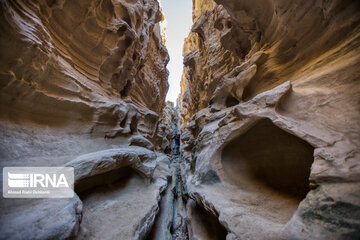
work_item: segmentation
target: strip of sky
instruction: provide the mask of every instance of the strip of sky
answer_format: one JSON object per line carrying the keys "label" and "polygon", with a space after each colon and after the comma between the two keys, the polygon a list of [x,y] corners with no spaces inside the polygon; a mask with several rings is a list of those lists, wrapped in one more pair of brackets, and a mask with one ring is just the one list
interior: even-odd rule
{"label": "strip of sky", "polygon": [[184,40],[187,37],[192,25],[192,0],[162,0],[161,3],[162,8],[166,21],[166,46],[168,50],[170,57],[170,61],[167,67],[170,73],[169,76],[169,85],[170,85],[166,99],[175,103],[178,96],[180,92],[180,82],[182,74],[183,68],[183,61],[182,52]]}

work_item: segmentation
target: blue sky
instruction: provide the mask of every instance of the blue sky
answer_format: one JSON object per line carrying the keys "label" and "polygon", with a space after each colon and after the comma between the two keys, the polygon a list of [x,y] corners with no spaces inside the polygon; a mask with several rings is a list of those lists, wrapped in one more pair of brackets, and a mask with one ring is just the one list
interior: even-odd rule
{"label": "blue sky", "polygon": [[192,0],[162,0],[161,3],[164,15],[167,22],[166,33],[167,37],[166,42],[166,46],[168,50],[170,57],[170,61],[167,67],[170,73],[168,82],[170,86],[167,95],[166,99],[175,103],[179,93],[180,93],[180,83],[183,67],[183,63],[182,50],[184,39],[187,37],[192,25]]}

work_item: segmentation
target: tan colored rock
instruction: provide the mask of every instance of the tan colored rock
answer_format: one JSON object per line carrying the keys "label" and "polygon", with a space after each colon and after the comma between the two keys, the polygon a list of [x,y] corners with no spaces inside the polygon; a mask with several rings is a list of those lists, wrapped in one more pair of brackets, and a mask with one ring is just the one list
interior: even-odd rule
{"label": "tan colored rock", "polygon": [[257,67],[256,63],[259,59],[265,55],[261,51],[252,56],[252,58],[240,65],[236,67],[230,72],[224,76],[215,91],[210,101],[210,105],[212,109],[218,110],[235,105],[243,101],[243,93],[245,89],[250,83],[253,78],[257,72]]}
{"label": "tan colored rock", "polygon": [[[35,129],[47,125],[62,132],[75,132],[104,134],[116,131],[114,119],[126,117],[117,115],[126,104],[132,104],[142,112],[151,111],[159,115],[165,105],[165,96],[168,86],[166,65],[169,59],[161,40],[159,24],[161,14],[158,1],[149,1],[145,4],[137,2],[107,0],[99,2],[89,0],[81,2],[67,1],[39,1],[32,3],[21,0],[2,2],[3,13],[1,17],[2,21],[0,72],[2,80],[1,89],[1,121],[6,122],[17,123],[21,126],[40,125],[29,129]],[[127,128],[125,134],[131,131]],[[156,127],[151,126],[151,131]]]}
{"label": "tan colored rock", "polygon": [[[77,2],[69,1],[53,2],[39,1],[35,3],[29,3],[21,1],[2,2],[4,12],[2,16],[3,30],[7,35],[2,34],[1,40],[2,52],[1,70],[4,80],[2,86],[3,93],[17,90],[22,92],[11,107],[14,111],[18,105],[20,111],[21,106],[35,97],[39,98],[36,107],[32,105],[33,116],[42,111],[50,116],[55,115],[46,111],[46,106],[56,106],[67,109],[65,103],[69,102],[84,108],[112,99],[129,96],[134,99],[133,101],[159,113],[165,104],[164,99],[167,89],[166,79],[167,75],[165,67],[168,60],[167,52],[162,44],[158,24],[161,18],[158,2],[150,1],[145,4],[134,2],[105,0],[98,3],[91,1]],[[154,91],[148,91],[151,95],[140,95],[144,83]],[[11,99],[2,93],[2,104],[10,103]],[[154,62],[151,58],[155,55],[158,60]],[[147,68],[156,68],[155,73]],[[156,83],[153,79],[160,79]],[[32,95],[25,94],[32,91]],[[47,105],[41,99],[46,100]],[[158,78],[150,77],[156,75]]]}
{"label": "tan colored rock", "polygon": [[[1,199],[1,236],[8,239],[65,239],[69,238],[88,239],[142,239],[150,232],[158,213],[161,194],[166,188],[171,173],[167,166],[168,158],[151,150],[161,151],[168,146],[159,140],[163,133],[158,130],[165,105],[165,96],[168,88],[166,67],[169,57],[161,38],[159,23],[162,17],[158,1],[97,0],[74,1],[70,0],[50,1],[1,1],[0,68],[0,166],[73,166],[75,170],[75,197],[71,199],[19,200]],[[139,145],[149,148],[136,147],[128,145]]]}
{"label": "tan colored rock", "polygon": [[[357,239],[360,235],[360,198],[359,194],[360,170],[359,136],[360,108],[358,99],[360,88],[357,80],[360,76],[358,63],[360,59],[359,36],[360,5],[356,2],[328,1],[285,2],[268,0],[250,1],[217,0],[213,9],[195,9],[193,30],[198,36],[191,33],[184,46],[184,70],[180,103],[182,130],[182,156],[187,165],[187,190],[190,197],[209,214],[218,218],[217,224],[225,228],[228,234],[226,239]],[[226,52],[231,53],[222,63],[210,69],[211,64],[220,62]]]}
{"label": "tan colored rock", "polygon": [[165,95],[168,90],[166,65],[169,58],[161,39],[159,23],[162,15],[157,1],[148,1],[144,4],[139,1],[94,1],[90,0],[81,2],[67,1],[41,1],[31,2],[19,0],[1,2],[2,33],[0,37],[0,74],[1,78],[0,95],[0,119],[3,136],[0,140],[2,165],[15,165],[29,162],[28,165],[49,163],[53,165],[66,163],[77,156],[91,152],[103,150],[126,144],[131,136],[140,134],[154,145],[159,118],[165,105]]}
{"label": "tan colored rock", "polygon": [[214,92],[222,78],[226,74],[232,69],[240,64],[240,60],[238,56],[230,51],[225,49],[221,44],[221,32],[214,27],[218,17],[224,15],[226,12],[224,8],[220,6],[216,6],[213,1],[195,1],[194,5],[200,8],[195,7],[193,19],[195,23],[189,36],[185,41],[183,50],[184,60],[184,70],[181,82],[180,105],[180,118],[182,123],[188,123],[190,118],[198,111],[207,107]]}

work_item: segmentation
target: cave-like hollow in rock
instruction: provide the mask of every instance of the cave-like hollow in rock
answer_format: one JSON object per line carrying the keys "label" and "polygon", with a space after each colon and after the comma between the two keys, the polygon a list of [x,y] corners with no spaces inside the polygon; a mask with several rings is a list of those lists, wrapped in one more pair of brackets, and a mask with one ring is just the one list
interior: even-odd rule
{"label": "cave-like hollow in rock", "polygon": [[301,200],[305,197],[309,190],[309,177],[311,165],[313,161],[313,156],[314,148],[307,142],[283,130],[275,125],[268,119],[262,119],[257,122],[245,132],[230,142],[222,151],[222,163],[226,177],[231,183],[244,190],[255,194],[260,198],[265,198],[271,201],[283,201],[283,209],[277,209],[279,215],[286,214],[289,219]]}

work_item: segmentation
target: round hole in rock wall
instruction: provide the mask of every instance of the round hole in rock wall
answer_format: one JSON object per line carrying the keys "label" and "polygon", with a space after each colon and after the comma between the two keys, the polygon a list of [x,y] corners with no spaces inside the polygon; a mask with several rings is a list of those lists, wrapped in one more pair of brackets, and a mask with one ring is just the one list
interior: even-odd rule
{"label": "round hole in rock wall", "polygon": [[[268,119],[262,119],[243,134],[230,142],[222,151],[222,163],[226,179],[242,190],[254,195],[254,199],[265,199],[276,202],[282,207],[289,208],[286,213],[288,219],[297,208],[299,202],[305,197],[309,190],[309,178],[311,165],[313,161],[313,156],[314,148],[305,141],[281,129],[275,125]],[[283,205],[280,201],[284,201]]]}

